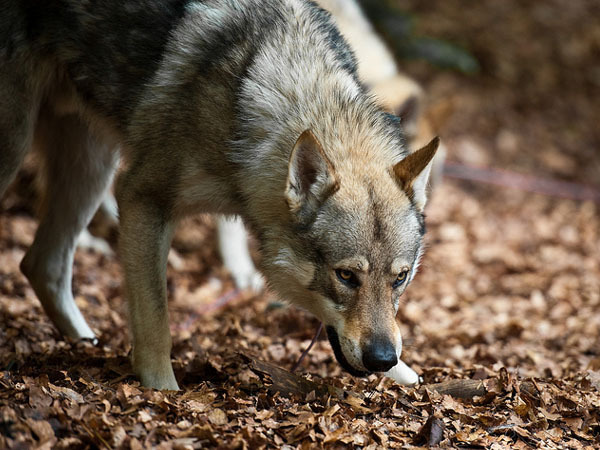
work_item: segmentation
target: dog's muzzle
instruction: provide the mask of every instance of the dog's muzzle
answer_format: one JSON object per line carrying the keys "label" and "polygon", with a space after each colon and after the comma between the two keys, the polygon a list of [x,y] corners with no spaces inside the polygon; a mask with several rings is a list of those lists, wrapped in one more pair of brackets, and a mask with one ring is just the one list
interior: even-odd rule
{"label": "dog's muzzle", "polygon": [[354,376],[365,376],[369,374],[369,372],[359,370],[350,365],[343,353],[342,349],[340,344],[339,337],[334,327],[328,325],[326,328],[328,338],[336,358],[341,366],[349,373]]}
{"label": "dog's muzzle", "polygon": [[362,350],[362,362],[366,371],[357,369],[350,364],[343,352],[337,332],[333,326],[327,326],[327,335],[337,360],[344,369],[352,375],[357,376],[365,376],[373,372],[387,372],[398,364],[398,358],[394,344],[384,337],[378,336],[374,336]]}

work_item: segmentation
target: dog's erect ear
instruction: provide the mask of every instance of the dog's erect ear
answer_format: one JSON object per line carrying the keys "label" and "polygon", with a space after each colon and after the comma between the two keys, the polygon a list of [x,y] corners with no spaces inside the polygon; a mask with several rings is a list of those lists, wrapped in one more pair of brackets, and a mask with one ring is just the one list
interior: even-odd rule
{"label": "dog's erect ear", "polygon": [[293,213],[301,214],[314,211],[331,195],[337,190],[338,185],[333,166],[326,156],[318,140],[310,130],[306,130],[300,136],[294,146],[289,163],[285,194],[289,208]]}
{"label": "dog's erect ear", "polygon": [[423,211],[427,200],[426,189],[431,169],[431,162],[439,146],[440,141],[439,137],[435,137],[431,142],[422,148],[408,155],[401,161],[396,164],[393,169],[397,180],[401,187],[413,200],[419,210]]}

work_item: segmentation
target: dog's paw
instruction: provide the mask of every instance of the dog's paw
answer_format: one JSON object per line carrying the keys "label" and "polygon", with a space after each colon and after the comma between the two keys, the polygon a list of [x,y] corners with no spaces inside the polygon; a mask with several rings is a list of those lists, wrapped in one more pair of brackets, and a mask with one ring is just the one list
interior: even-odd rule
{"label": "dog's paw", "polygon": [[140,375],[140,379],[141,383],[144,387],[151,388],[159,390],[168,391],[178,391],[179,387],[176,381],[174,376],[164,377],[159,377],[152,375],[146,376]]}
{"label": "dog's paw", "polygon": [[144,387],[162,390],[167,390],[178,391],[179,387],[175,377],[171,363],[169,358],[161,358],[156,355],[151,355],[150,360],[146,360],[142,363],[139,357],[135,358],[135,350],[132,355],[132,365],[134,372],[139,378]]}
{"label": "dog's paw", "polygon": [[415,385],[421,381],[419,375],[412,369],[406,365],[403,361],[399,360],[397,365],[395,366],[387,372],[384,373],[385,376],[391,378],[399,384],[404,385]]}
{"label": "dog's paw", "polygon": [[237,268],[228,268],[231,274],[236,286],[240,290],[245,290],[249,289],[255,292],[260,292],[264,287],[264,280],[261,274],[253,267]]}

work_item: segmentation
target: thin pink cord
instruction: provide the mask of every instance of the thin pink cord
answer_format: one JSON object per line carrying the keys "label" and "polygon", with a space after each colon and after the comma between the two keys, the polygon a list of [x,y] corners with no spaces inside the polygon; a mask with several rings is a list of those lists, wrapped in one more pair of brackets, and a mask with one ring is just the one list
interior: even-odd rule
{"label": "thin pink cord", "polygon": [[593,186],[578,183],[555,180],[503,170],[473,166],[449,161],[444,164],[444,175],[453,178],[509,187],[550,196],[582,201],[589,200],[600,203],[600,188]]}
{"label": "thin pink cord", "polygon": [[316,333],[307,349],[303,352],[297,361],[292,368],[291,371],[294,372],[298,369],[302,362],[313,346],[317,340],[321,333],[323,328],[323,323],[321,322]]}

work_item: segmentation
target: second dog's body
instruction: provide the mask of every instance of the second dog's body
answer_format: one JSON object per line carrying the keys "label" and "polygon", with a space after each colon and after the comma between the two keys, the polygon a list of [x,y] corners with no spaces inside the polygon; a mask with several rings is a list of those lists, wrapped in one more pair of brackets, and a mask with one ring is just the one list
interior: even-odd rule
{"label": "second dog's body", "polygon": [[239,215],[256,236],[261,248],[261,269],[269,285],[281,296],[314,313],[327,325],[330,340],[340,363],[352,373],[386,371],[397,364],[402,342],[395,320],[399,296],[414,275],[422,252],[423,210],[426,200],[425,187],[437,141],[407,157],[398,120],[377,107],[357,79],[354,57],[325,12],[302,0],[107,1],[96,4],[66,0],[47,2],[2,2],[0,72],[0,196],[5,190],[29,148],[34,144],[44,151],[48,184],[43,221],[21,266],[51,319],[64,334],[76,338],[94,336],[73,301],[71,290],[71,265],[76,237],[89,220],[113,175],[116,157],[114,149],[119,144],[127,166],[117,185],[121,232],[120,244],[133,341],[133,364],[144,385],[164,389],[178,388],[170,363],[170,340],[167,311],[165,266],[172,233],[178,219],[195,211]]}

